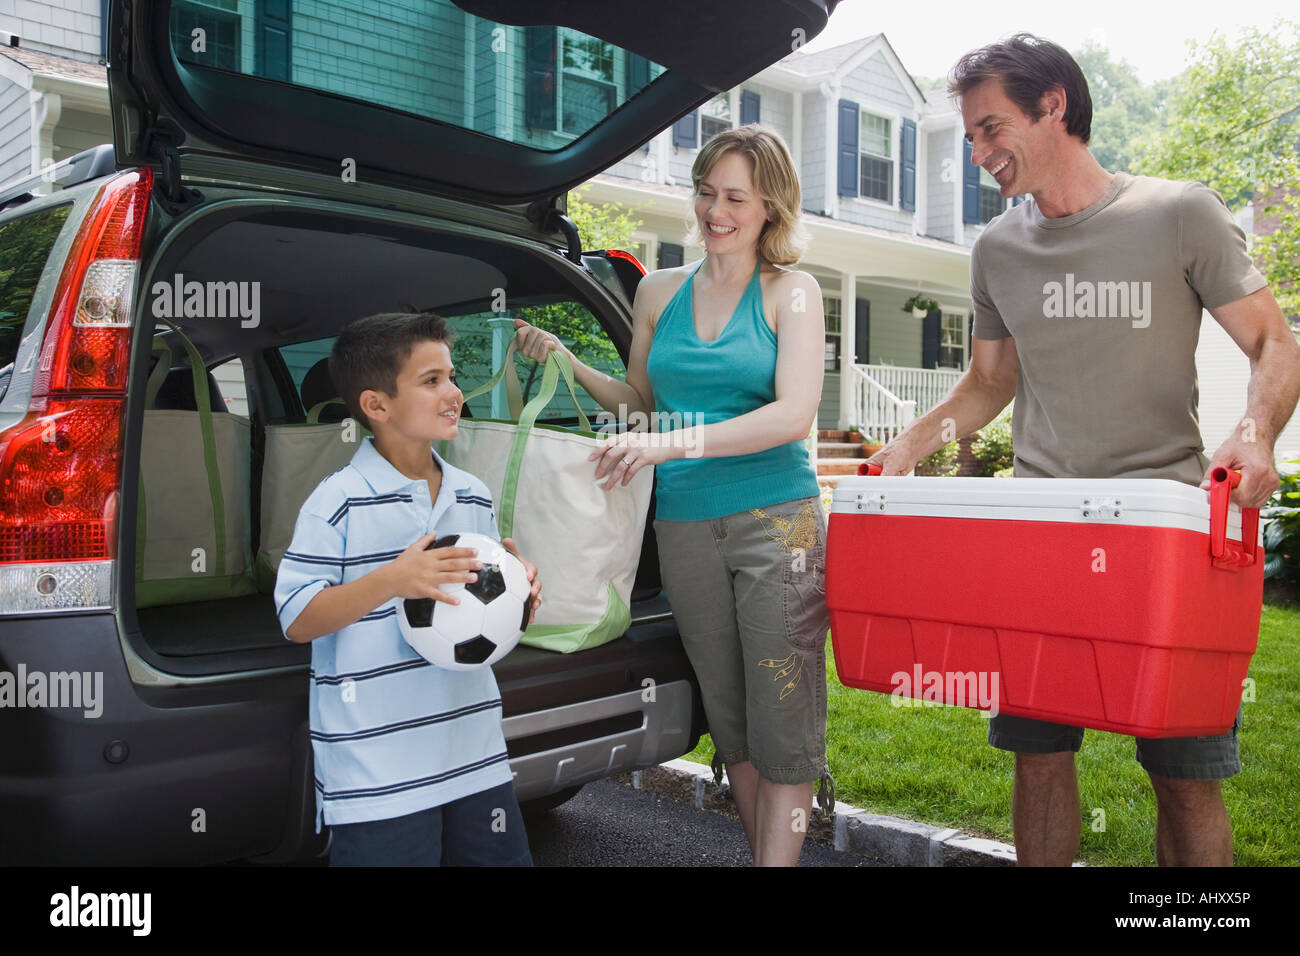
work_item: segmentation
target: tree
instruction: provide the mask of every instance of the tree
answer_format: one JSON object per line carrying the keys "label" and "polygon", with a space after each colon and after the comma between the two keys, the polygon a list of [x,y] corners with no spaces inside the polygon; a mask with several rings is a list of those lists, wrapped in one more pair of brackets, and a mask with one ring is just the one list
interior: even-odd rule
{"label": "tree", "polygon": [[1253,200],[1256,220],[1268,225],[1256,238],[1251,252],[1286,315],[1300,316],[1300,44],[1300,22],[1279,19],[1270,30],[1243,29],[1231,41],[1217,34],[1204,44],[1190,46],[1190,67],[1177,79],[1169,104],[1167,133],[1148,137],[1137,146],[1137,172],[1199,181],[1218,191],[1234,212]]}
{"label": "tree", "polygon": [[[586,364],[621,376],[623,371],[621,359],[612,341],[589,310],[570,300],[546,305],[524,307],[516,311],[517,317],[557,335],[566,346]],[[567,195],[567,214],[577,226],[584,249],[622,249],[630,251],[632,234],[642,223],[619,206],[609,203],[597,205],[583,200],[584,187],[579,187]],[[516,357],[517,369],[520,374],[524,401],[529,399],[542,367],[527,358]]]}
{"label": "tree", "polygon": [[1090,148],[1097,161],[1109,171],[1132,171],[1135,141],[1160,134],[1164,129],[1167,101],[1174,84],[1169,80],[1160,81],[1151,86],[1143,85],[1134,67],[1126,60],[1113,60],[1106,48],[1091,40],[1073,54],[1088,82],[1093,108]]}

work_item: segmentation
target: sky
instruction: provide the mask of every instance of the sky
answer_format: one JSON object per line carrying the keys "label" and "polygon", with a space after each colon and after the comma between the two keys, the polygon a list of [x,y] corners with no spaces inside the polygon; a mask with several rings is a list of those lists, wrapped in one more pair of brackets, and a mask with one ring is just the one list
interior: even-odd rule
{"label": "sky", "polygon": [[1173,76],[1186,66],[1186,40],[1207,40],[1215,30],[1230,35],[1245,24],[1267,28],[1278,17],[1300,18],[1295,0],[1164,0],[1085,0],[1071,4],[1009,0],[986,4],[937,0],[885,3],[873,0],[842,0],[822,34],[805,45],[809,53],[883,31],[904,65],[915,76],[942,77],[963,53],[1009,34],[1022,31],[1039,34],[1074,52],[1090,38],[1109,48],[1112,58],[1129,60],[1144,83]]}

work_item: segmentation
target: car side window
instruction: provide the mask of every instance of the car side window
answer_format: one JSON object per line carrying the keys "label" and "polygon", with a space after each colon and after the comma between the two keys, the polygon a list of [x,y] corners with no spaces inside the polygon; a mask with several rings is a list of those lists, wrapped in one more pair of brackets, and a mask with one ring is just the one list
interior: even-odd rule
{"label": "car side window", "polygon": [[327,370],[327,361],[336,337],[321,339],[285,345],[279,348],[280,355],[287,368],[305,412],[309,412],[317,404],[339,397]]}
{"label": "car side window", "polygon": [[71,208],[71,204],[64,204],[13,220],[0,226],[0,399],[7,391],[22,334],[36,289],[50,253]]}
{"label": "car side window", "polygon": [[248,406],[243,364],[240,359],[235,358],[213,368],[211,373],[224,400],[229,413],[248,417]]}
{"label": "car side window", "polygon": [[[555,334],[579,360],[593,368],[620,379],[625,377],[625,368],[615,346],[594,315],[581,303],[569,299],[522,305],[505,313],[483,312],[447,317],[458,333],[452,351],[461,389],[467,394],[489,379],[493,371],[493,337],[499,339],[498,353],[502,353],[514,335],[514,319],[518,318]],[[517,354],[514,361],[525,403],[537,394],[542,382],[543,366]],[[572,403],[561,384],[560,390],[539,417],[538,421],[570,424],[576,419]],[[601,407],[580,384],[575,383],[575,391],[580,406],[594,427]],[[468,402],[474,418],[507,417],[508,411],[493,416],[491,397],[489,392]]]}

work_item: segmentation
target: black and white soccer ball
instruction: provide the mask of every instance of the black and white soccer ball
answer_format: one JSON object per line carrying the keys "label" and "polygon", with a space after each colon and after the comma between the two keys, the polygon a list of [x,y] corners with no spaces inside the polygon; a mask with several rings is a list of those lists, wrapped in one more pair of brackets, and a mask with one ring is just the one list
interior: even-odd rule
{"label": "black and white soccer ball", "polygon": [[447,534],[429,544],[425,550],[452,546],[474,548],[482,565],[476,581],[441,584],[439,590],[461,600],[456,605],[427,598],[402,600],[397,617],[402,636],[414,650],[436,666],[452,670],[469,670],[491,665],[501,659],[517,645],[528,623],[528,608],[531,588],[524,565],[497,541],[481,533]]}

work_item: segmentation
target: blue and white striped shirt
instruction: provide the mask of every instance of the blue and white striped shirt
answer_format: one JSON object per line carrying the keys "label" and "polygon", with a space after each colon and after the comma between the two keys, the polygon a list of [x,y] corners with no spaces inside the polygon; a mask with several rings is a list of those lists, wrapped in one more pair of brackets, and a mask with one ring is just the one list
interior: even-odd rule
{"label": "blue and white striped shirt", "polygon": [[[402,638],[396,619],[400,598],[395,598],[335,633],[313,640],[309,709],[317,804],[316,827],[392,818],[444,804],[512,780],[503,733],[501,697],[491,667],[462,672],[440,669],[419,656]],[[482,481],[433,455],[443,472],[437,500],[430,503],[427,482],[403,475],[376,450],[367,436],[348,465],[326,478],[306,500],[297,519],[293,540],[280,565],[274,594],[280,625],[285,631],[322,588],[355,580],[393,560],[420,535],[477,532],[499,539],[490,492]]]}

